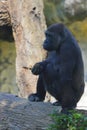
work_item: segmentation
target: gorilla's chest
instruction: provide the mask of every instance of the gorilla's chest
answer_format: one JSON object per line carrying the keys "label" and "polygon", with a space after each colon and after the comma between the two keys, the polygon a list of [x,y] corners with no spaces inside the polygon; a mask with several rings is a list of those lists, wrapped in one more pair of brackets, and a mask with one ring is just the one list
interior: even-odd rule
{"label": "gorilla's chest", "polygon": [[57,76],[57,74],[59,70],[59,65],[54,62],[52,62],[47,65],[45,73],[49,76],[53,77],[51,76]]}
{"label": "gorilla's chest", "polygon": [[53,80],[58,78],[58,74],[60,65],[60,58],[57,56],[54,57],[53,56],[47,65],[45,71],[45,75],[47,79]]}

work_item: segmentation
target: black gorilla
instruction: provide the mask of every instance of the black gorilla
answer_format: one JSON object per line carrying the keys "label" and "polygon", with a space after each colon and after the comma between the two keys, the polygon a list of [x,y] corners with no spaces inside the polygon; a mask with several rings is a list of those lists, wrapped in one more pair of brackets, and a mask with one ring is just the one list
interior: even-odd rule
{"label": "black gorilla", "polygon": [[45,97],[46,91],[48,91],[51,95],[55,97],[61,105],[63,109],[61,110],[63,111],[75,108],[77,103],[81,97],[84,91],[84,71],[83,62],[82,58],[81,51],[77,43],[77,42],[70,32],[64,25],[60,23],[61,24],[55,24],[49,27],[46,32],[45,35],[46,35],[46,39],[43,44],[43,48],[50,52],[46,60],[42,61],[43,62],[36,63],[32,69],[32,73],[36,75],[39,75],[39,78],[37,84],[37,91],[35,94],[31,94],[29,97],[29,100],[32,101],[43,101]]}

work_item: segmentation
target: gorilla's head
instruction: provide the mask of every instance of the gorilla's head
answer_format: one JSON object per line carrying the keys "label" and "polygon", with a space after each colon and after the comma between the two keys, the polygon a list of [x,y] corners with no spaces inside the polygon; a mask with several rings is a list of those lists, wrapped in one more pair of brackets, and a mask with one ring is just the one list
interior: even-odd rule
{"label": "gorilla's head", "polygon": [[63,41],[64,43],[64,41],[66,37],[66,30],[65,32],[66,29],[64,25],[60,23],[61,24],[54,24],[48,27],[48,28],[46,32],[45,31],[46,39],[43,44],[43,48],[47,50],[48,51],[50,51],[57,50],[59,46]]}

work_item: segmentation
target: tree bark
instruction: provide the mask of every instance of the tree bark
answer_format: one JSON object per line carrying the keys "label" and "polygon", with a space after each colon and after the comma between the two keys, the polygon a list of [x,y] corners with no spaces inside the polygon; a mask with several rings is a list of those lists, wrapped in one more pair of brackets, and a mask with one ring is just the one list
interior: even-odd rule
{"label": "tree bark", "polygon": [[43,5],[41,0],[21,0],[14,0],[16,1],[9,0],[9,9],[11,17],[11,20],[13,31],[16,47],[16,55],[17,53],[16,63],[17,81],[20,92],[19,95],[22,97],[26,97],[32,92],[35,90],[36,83],[37,77],[32,75],[30,68],[37,62],[41,60],[42,60],[43,56],[42,41],[43,43],[45,25],[45,20],[43,14]]}
{"label": "tree bark", "polygon": [[[26,97],[31,93],[35,91],[37,78],[36,76],[32,75],[31,70],[32,66],[37,62],[42,60],[45,56],[46,53],[45,52],[42,48],[42,44],[44,39],[44,31],[46,27],[45,20],[43,12],[43,4],[42,0],[1,0],[0,12],[1,12],[0,16],[4,17],[7,19],[11,18],[10,19],[10,21],[6,23],[8,23],[9,23],[12,25],[14,40],[15,40],[16,54],[16,71],[17,83],[19,90],[19,95],[22,97]],[[0,20],[1,21],[3,21],[1,25],[5,24],[6,22],[4,22],[7,20],[1,19]],[[6,14],[8,14],[6,18],[5,15],[6,12]],[[5,7],[5,12],[4,14],[4,10],[3,10]],[[11,23],[10,22],[11,20]]]}
{"label": "tree bark", "polygon": [[54,106],[50,103],[46,103],[40,102],[36,103],[30,102],[28,100],[20,98],[10,94],[6,94],[0,93],[0,130],[46,130],[47,127],[48,129],[49,124],[53,123],[52,122],[51,117],[50,118],[49,114],[53,113],[54,110],[59,111],[57,110],[61,110],[61,108],[56,106]]}
{"label": "tree bark", "polygon": [[1,0],[0,3],[0,26],[7,25],[11,25],[11,21],[8,9],[8,4],[7,0]]}

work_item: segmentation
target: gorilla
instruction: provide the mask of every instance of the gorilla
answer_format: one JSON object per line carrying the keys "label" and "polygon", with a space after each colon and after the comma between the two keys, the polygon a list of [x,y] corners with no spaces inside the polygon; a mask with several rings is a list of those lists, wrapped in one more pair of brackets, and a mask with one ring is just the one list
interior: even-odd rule
{"label": "gorilla", "polygon": [[35,75],[39,75],[39,77],[37,83],[37,92],[34,94],[32,94],[28,97],[30,101],[42,101],[45,99],[46,91],[47,91],[54,97],[55,97],[58,102],[58,104],[62,106],[62,112],[70,110],[75,108],[82,95],[84,91],[84,68],[82,56],[81,51],[77,42],[74,37],[68,29],[61,23],[57,24],[54,24],[48,27],[47,31],[45,32],[46,38],[46,39],[43,44],[43,48],[48,51],[49,54],[48,55],[46,59],[40,62],[35,64],[32,69],[32,73]]}

